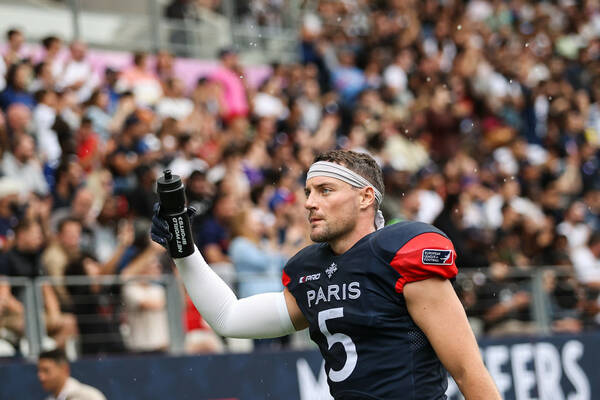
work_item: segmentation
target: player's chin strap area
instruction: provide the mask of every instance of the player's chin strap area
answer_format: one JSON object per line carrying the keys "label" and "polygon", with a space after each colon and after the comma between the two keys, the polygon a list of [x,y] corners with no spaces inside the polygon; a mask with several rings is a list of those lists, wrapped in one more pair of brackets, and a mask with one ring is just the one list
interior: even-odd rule
{"label": "player's chin strap area", "polygon": [[195,252],[187,257],[174,259],[190,297],[199,312],[216,333],[222,336],[242,338],[269,338],[287,335],[295,331],[288,312],[283,292],[260,294],[238,300],[234,293],[208,265],[196,247]]}
{"label": "player's chin strap area", "polygon": [[[349,184],[354,187],[360,188],[371,187],[374,191],[376,200],[379,208],[383,200],[383,194],[366,179],[355,172],[339,164],[325,161],[319,161],[312,164],[307,175],[307,180],[319,176],[329,177],[341,180]],[[375,225],[377,229],[383,228],[385,224],[385,220],[381,211],[378,208],[375,218]]]}

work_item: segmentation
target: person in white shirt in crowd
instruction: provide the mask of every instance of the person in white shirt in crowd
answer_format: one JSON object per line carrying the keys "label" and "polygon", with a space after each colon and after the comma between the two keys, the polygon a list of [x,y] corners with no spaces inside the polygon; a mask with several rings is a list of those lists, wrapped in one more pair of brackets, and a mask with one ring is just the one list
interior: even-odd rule
{"label": "person in white shirt in crowd", "polygon": [[500,186],[499,193],[494,195],[486,200],[484,204],[484,209],[485,219],[488,227],[493,228],[498,228],[502,223],[502,206],[507,203],[517,212],[527,217],[530,222],[540,226],[544,223],[544,216],[539,206],[530,200],[521,196],[521,188],[519,182],[513,177],[509,177],[504,179]]}
{"label": "person in white shirt in crowd", "polygon": [[584,308],[586,313],[595,319],[596,323],[600,325],[600,232],[594,232],[590,237],[586,246],[581,246],[571,250],[570,257],[573,263],[576,277],[578,281],[582,284],[586,291],[586,295],[587,299],[584,303]]}
{"label": "person in white shirt in crowd", "polygon": [[37,371],[38,378],[44,390],[51,394],[46,400],[106,400],[106,397],[98,389],[80,382],[71,376],[70,366],[65,354],[62,350],[55,349],[41,353],[38,358]]}
{"label": "person in white shirt in crowd", "polygon": [[46,196],[49,192],[48,184],[44,176],[41,164],[36,154],[35,143],[32,137],[25,134],[14,138],[13,152],[4,152],[2,157],[1,166],[2,173],[6,176],[21,181],[21,195],[25,196],[31,192]]}
{"label": "person in white shirt in crowd", "polygon": [[34,79],[29,87],[30,92],[34,93],[42,89],[51,90],[56,90],[56,80],[52,73],[52,68],[50,63],[42,61],[35,65],[34,70]]}
{"label": "person in white shirt in crowd", "polygon": [[44,61],[50,64],[53,77],[58,80],[62,74],[64,69],[64,64],[59,55],[61,52],[63,43],[61,39],[55,36],[48,36],[41,40],[42,45],[45,50],[45,54]]}
{"label": "person in white shirt in crowd", "polygon": [[298,102],[301,112],[301,122],[302,126],[311,132],[315,132],[318,128],[323,114],[323,105],[321,104],[320,93],[321,89],[317,80],[316,79],[312,79],[305,82],[303,93]]}
{"label": "person in white shirt in crowd", "polygon": [[595,232],[590,237],[586,245],[572,249],[570,254],[578,281],[588,287],[600,291],[600,232]]}
{"label": "person in white shirt in crowd", "polygon": [[70,57],[66,62],[62,73],[58,83],[59,88],[69,88],[75,90],[79,102],[84,102],[89,99],[93,90],[99,85],[99,78],[95,73],[91,64],[87,58],[87,48],[86,44],[80,41],[73,41],[70,46]]}
{"label": "person in white shirt in crowd", "polygon": [[173,174],[181,176],[184,179],[190,176],[192,172],[196,170],[204,172],[208,169],[208,164],[203,160],[197,156],[202,144],[198,138],[187,134],[182,134],[178,139],[179,150],[177,155],[169,165],[168,167],[172,172]]}
{"label": "person in white shirt in crowd", "polygon": [[166,306],[166,291],[163,285],[152,281],[162,273],[157,253],[150,256],[144,263],[138,263],[133,267],[136,271],[130,271],[132,276],[137,277],[125,284],[123,291],[123,299],[127,314],[127,324],[129,328],[126,344],[129,349],[140,352],[153,352],[167,350],[169,342],[168,326]]}
{"label": "person in white shirt in crowd", "polygon": [[36,93],[36,97],[37,105],[33,112],[33,120],[35,128],[35,134],[42,159],[42,161],[57,162],[60,158],[62,154],[62,150],[56,133],[52,128],[55,122],[57,115],[56,109],[58,105],[58,100],[56,94],[52,91],[42,89]]}
{"label": "person in white shirt in crowd", "polygon": [[558,233],[567,237],[570,248],[574,250],[580,247],[585,247],[586,244],[590,236],[591,230],[589,226],[585,222],[585,217],[586,207],[584,203],[580,201],[576,201],[570,205],[565,214],[564,220],[559,224],[557,225],[556,229]]}
{"label": "person in white shirt in crowd", "polygon": [[164,95],[158,102],[156,108],[157,114],[163,119],[169,117],[178,120],[183,120],[191,114],[194,108],[194,104],[190,99],[185,96],[185,87],[183,81],[177,78],[169,78],[166,82]]}
{"label": "person in white shirt in crowd", "polygon": [[285,120],[288,116],[290,112],[288,108],[281,99],[281,89],[282,91],[281,83],[278,79],[272,78],[264,83],[257,94],[254,96],[253,109],[254,114],[259,117],[268,117],[275,118],[279,120]]}

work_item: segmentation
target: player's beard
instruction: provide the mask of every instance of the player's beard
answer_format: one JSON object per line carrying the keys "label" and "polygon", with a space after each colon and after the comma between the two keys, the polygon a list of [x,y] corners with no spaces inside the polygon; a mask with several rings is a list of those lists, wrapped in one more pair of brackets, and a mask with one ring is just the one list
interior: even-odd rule
{"label": "player's beard", "polygon": [[311,230],[310,235],[311,240],[318,243],[323,242],[332,242],[344,236],[353,230],[356,225],[356,218],[351,216],[350,217],[346,216],[345,218],[335,220],[331,222],[322,220],[322,225],[318,231]]}

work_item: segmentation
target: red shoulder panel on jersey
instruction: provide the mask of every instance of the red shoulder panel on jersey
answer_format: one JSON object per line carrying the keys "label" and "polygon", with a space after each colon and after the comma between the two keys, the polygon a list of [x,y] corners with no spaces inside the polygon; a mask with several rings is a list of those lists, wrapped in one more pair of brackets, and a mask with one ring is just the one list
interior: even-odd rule
{"label": "red shoulder panel on jersey", "polygon": [[282,271],[282,283],[284,287],[288,287],[287,286],[291,281],[290,277],[287,274],[284,269],[284,271]]}
{"label": "red shoulder panel on jersey", "polygon": [[458,272],[455,262],[456,254],[452,242],[447,238],[437,233],[430,232],[418,235],[409,241],[401,248],[397,252],[390,264],[401,276],[396,283],[395,288],[398,293],[402,293],[403,288],[406,283],[424,280],[432,277],[437,276],[447,279],[454,277]]}

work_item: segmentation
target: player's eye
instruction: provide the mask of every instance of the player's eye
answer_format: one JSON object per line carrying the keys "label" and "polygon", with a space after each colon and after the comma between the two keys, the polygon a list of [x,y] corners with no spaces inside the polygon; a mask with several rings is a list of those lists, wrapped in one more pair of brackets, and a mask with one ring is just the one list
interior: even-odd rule
{"label": "player's eye", "polygon": [[325,195],[329,194],[333,191],[329,188],[325,188],[325,187],[321,189],[321,193]]}
{"label": "player's eye", "polygon": [[304,192],[307,199],[310,195],[310,190],[306,189]]}

